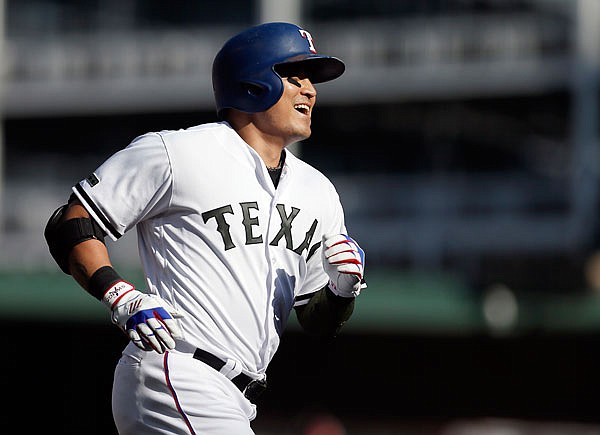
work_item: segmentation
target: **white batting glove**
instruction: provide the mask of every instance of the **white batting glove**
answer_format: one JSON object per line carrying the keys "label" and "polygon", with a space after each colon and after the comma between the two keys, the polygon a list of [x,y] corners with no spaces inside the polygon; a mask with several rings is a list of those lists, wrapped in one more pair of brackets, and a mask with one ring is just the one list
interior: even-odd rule
{"label": "white batting glove", "polygon": [[324,269],[329,277],[329,287],[335,295],[345,297],[355,297],[359,295],[362,288],[367,287],[363,279],[365,254],[355,240],[344,234],[337,234],[335,235],[324,235],[322,239],[322,257]]}
{"label": "white batting glove", "polygon": [[175,319],[184,316],[164,300],[156,295],[143,293],[135,289],[134,286],[124,281],[120,281],[110,287],[101,300],[112,310],[112,321],[124,331],[135,345],[144,350],[153,350],[161,354],[175,347],[175,339],[181,339],[183,335]]}

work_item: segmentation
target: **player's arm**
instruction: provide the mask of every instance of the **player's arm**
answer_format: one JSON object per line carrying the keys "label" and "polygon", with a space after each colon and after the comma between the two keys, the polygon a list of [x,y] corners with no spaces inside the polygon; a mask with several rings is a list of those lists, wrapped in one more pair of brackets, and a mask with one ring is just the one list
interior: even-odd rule
{"label": "player's arm", "polygon": [[314,292],[306,304],[295,307],[297,318],[304,331],[312,335],[324,337],[333,337],[338,333],[346,321],[350,318],[354,308],[355,302],[354,298],[345,298],[334,294],[331,290],[327,285],[315,293]]}
{"label": "player's arm", "polygon": [[323,267],[329,278],[328,284],[312,295],[306,304],[295,307],[298,320],[303,329],[310,334],[327,337],[335,336],[344,324],[351,316],[354,309],[355,299],[366,286],[364,279],[364,252],[355,240],[343,234],[324,236],[322,242],[322,259]]}
{"label": "player's arm", "polygon": [[113,323],[118,325],[138,347],[147,350],[153,349],[160,353],[175,347],[175,338],[181,338],[181,332],[174,318],[181,316],[177,311],[157,296],[143,293],[135,289],[133,285],[121,278],[112,266],[104,240],[105,233],[91,217],[87,211],[77,199],[71,197],[68,203],[58,208],[49,219],[44,234],[51,253],[61,270],[70,275],[89,293],[102,302],[111,310]]}
{"label": "player's arm", "polygon": [[[84,240],[80,241],[78,244],[76,239],[72,247],[65,247],[70,251],[66,256],[66,272],[72,275],[73,277],[84,289],[97,298],[99,296],[94,294],[94,289],[90,287],[90,280],[94,273],[103,267],[112,267],[107,248],[104,242],[104,234],[102,230],[101,236],[91,236],[83,235]],[[92,225],[95,225],[87,211],[78,200],[73,200],[68,204],[59,222],[63,224],[68,221],[88,222]]]}

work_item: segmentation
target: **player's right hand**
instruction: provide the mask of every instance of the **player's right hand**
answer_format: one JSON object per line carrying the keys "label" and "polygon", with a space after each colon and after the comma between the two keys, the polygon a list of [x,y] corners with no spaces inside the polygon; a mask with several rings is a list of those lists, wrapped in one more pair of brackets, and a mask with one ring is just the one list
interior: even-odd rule
{"label": "player's right hand", "polygon": [[103,302],[112,309],[112,321],[124,331],[135,345],[144,350],[153,350],[161,354],[175,347],[175,339],[181,339],[183,335],[175,319],[183,317],[181,313],[161,298],[152,294],[143,293],[137,290],[130,284],[124,281],[120,281],[112,286],[103,297]]}

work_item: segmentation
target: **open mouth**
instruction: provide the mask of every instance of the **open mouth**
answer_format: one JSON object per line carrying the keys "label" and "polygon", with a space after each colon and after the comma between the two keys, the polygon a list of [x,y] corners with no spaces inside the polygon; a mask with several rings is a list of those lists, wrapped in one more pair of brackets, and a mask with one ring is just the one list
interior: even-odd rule
{"label": "open mouth", "polygon": [[306,104],[296,104],[293,108],[304,115],[309,115],[310,113],[310,106]]}

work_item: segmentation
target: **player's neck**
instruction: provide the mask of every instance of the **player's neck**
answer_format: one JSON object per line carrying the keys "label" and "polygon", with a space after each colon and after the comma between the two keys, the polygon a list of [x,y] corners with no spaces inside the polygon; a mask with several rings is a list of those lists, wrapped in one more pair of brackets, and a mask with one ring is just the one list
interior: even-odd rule
{"label": "player's neck", "polygon": [[266,166],[272,168],[276,168],[280,163],[282,154],[284,147],[273,146],[263,142],[259,142],[255,145],[249,142],[247,142],[259,155],[262,159]]}
{"label": "player's neck", "polygon": [[252,123],[239,126],[232,125],[241,138],[251,147],[257,152],[264,162],[267,167],[275,167],[279,164],[283,149],[286,147],[287,143],[283,138],[267,134],[254,127]]}

